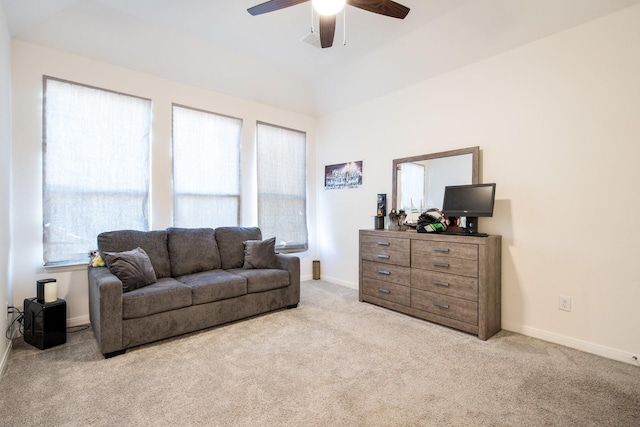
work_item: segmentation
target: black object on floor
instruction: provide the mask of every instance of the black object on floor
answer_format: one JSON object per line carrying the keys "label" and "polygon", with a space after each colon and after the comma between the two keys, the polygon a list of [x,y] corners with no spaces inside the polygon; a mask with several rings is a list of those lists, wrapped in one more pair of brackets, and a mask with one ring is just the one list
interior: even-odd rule
{"label": "black object on floor", "polygon": [[42,350],[55,346],[66,343],[66,300],[59,299],[51,303],[43,303],[39,302],[35,299],[24,299],[24,341]]}

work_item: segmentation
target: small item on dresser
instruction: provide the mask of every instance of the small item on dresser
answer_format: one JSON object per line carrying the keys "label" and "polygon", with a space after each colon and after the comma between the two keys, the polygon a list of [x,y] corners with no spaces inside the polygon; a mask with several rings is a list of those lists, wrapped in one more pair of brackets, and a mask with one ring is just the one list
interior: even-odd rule
{"label": "small item on dresser", "polygon": [[400,229],[399,225],[398,216],[395,209],[392,209],[389,214],[389,220],[390,218],[389,225],[389,230],[396,231]]}
{"label": "small item on dresser", "polygon": [[387,210],[386,206],[387,200],[386,193],[382,193],[377,195],[377,216],[382,216],[382,217],[386,216],[386,212]]}
{"label": "small item on dresser", "polygon": [[406,226],[403,224],[406,217],[407,216],[404,210],[400,209],[397,213],[395,209],[392,209],[389,215],[390,220],[389,225],[389,230],[397,231],[406,229]]}
{"label": "small item on dresser", "polygon": [[378,230],[384,229],[385,225],[384,225],[386,213],[386,194],[377,194],[377,200],[376,215],[374,224],[374,228]]}
{"label": "small item on dresser", "polygon": [[375,217],[374,218],[374,229],[379,230],[381,230],[385,228],[384,226],[385,218],[384,216],[377,216]]}
{"label": "small item on dresser", "polygon": [[407,215],[405,211],[406,210],[400,209],[398,213],[398,221],[399,227],[401,231],[405,231],[407,228],[406,223],[405,225],[405,220],[407,216]]}
{"label": "small item on dresser", "polygon": [[445,231],[447,227],[445,217],[443,216],[441,211],[435,208],[431,208],[421,214],[417,221],[416,231],[420,233],[435,232],[440,232]]}

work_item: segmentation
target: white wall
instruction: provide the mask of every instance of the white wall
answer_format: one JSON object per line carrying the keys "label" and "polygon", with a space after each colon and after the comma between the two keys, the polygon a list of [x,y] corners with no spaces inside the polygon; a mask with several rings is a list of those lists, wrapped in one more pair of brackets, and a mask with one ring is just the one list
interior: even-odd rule
{"label": "white wall", "polygon": [[11,342],[5,338],[5,332],[8,326],[6,318],[6,302],[11,302],[10,269],[11,251],[11,217],[10,213],[11,187],[11,72],[10,64],[11,60],[11,40],[2,4],[0,2],[0,200],[4,201],[0,205],[0,319],[0,330],[2,334],[0,340],[0,374],[4,368]]}
{"label": "white wall", "polygon": [[[319,253],[324,277],[356,288],[358,279],[358,229],[372,227],[377,192],[391,194],[391,159],[479,145],[481,149],[481,180],[498,183],[495,217],[480,220],[481,231],[502,235],[502,316],[503,328],[629,362],[640,353],[640,272],[637,268],[640,227],[635,226],[635,216],[640,210],[640,167],[640,48],[640,6],[635,6],[349,109],[319,118],[317,167],[346,161],[365,160],[362,190],[319,191],[318,216]],[[572,296],[572,312],[558,311],[558,295]]]}
{"label": "white wall", "polygon": [[[236,117],[243,119],[242,153],[245,167],[242,172],[243,184],[242,225],[256,225],[255,202],[250,195],[255,193],[254,176],[252,170],[255,121],[261,121],[307,132],[308,154],[312,160],[315,152],[315,118],[183,84],[71,54],[14,39],[12,49],[13,91],[13,139],[14,161],[13,181],[15,185],[13,266],[14,270],[14,303],[19,305],[24,298],[35,296],[35,280],[47,277],[57,278],[59,296],[67,301],[69,325],[88,323],[88,299],[86,266],[46,269],[42,267],[42,176],[41,172],[42,152],[42,77],[46,75],[152,99],[153,103],[152,144],[152,162],[151,229],[162,229],[172,225],[171,164],[171,104],[175,103]],[[300,255],[303,278],[311,276],[311,262],[315,257],[315,181],[311,180],[309,199],[310,250]],[[308,176],[314,177],[313,161]]]}

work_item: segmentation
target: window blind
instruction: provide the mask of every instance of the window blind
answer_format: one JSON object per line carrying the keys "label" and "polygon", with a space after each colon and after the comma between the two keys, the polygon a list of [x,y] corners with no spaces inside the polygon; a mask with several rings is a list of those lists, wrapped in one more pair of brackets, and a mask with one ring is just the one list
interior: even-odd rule
{"label": "window blind", "polygon": [[150,100],[52,78],[44,77],[43,126],[43,258],[45,265],[50,265],[88,261],[88,251],[97,248],[96,237],[100,232],[119,229],[149,230],[149,161],[151,110]]}
{"label": "window blind", "polygon": [[242,120],[173,104],[173,168],[174,190],[174,225],[178,227],[213,227],[238,225],[240,220],[240,155]]}
{"label": "window blind", "polygon": [[258,199],[258,223],[264,238],[276,237],[276,249],[282,252],[298,252],[307,250],[308,246],[307,216],[306,205],[306,133],[263,123],[257,123],[257,177]]}

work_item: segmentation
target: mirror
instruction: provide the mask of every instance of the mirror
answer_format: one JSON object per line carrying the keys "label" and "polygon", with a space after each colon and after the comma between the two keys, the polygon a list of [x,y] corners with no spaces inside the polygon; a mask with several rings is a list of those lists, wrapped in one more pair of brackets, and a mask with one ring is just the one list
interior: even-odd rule
{"label": "mirror", "polygon": [[479,180],[479,147],[468,148],[397,159],[393,159],[392,190],[392,208],[397,211],[404,209],[407,215],[407,223],[417,219],[421,212],[430,208],[442,208],[445,187],[451,185],[477,184]]}

